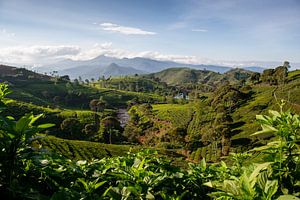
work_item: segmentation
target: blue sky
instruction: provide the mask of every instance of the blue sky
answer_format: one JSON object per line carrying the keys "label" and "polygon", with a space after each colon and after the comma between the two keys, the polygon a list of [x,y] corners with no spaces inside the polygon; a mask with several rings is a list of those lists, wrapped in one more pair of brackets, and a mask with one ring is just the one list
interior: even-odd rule
{"label": "blue sky", "polygon": [[130,57],[141,56],[164,60],[171,60],[189,63],[229,64],[250,63],[256,61],[277,61],[281,62],[285,60],[296,63],[300,63],[300,0],[177,0],[80,0],[0,0],[0,61],[5,62],[31,64],[45,63],[64,58],[81,59],[89,59],[101,54],[119,57]]}

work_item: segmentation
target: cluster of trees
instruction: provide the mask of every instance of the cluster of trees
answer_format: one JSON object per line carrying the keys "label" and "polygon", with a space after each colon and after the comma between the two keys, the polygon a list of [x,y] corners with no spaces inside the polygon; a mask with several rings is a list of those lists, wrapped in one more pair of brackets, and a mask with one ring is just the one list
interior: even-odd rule
{"label": "cluster of trees", "polygon": [[76,114],[63,120],[60,125],[60,129],[62,132],[62,137],[73,139],[81,139],[106,143],[119,143],[125,140],[122,134],[123,130],[121,126],[119,121],[114,117],[109,115],[104,115],[104,112],[107,105],[106,101],[101,98],[91,100],[89,104],[91,111],[93,111],[93,120],[89,123],[82,123],[79,119]]}
{"label": "cluster of trees", "polygon": [[260,78],[263,83],[267,83],[271,85],[278,85],[283,84],[287,81],[286,80],[288,73],[288,68],[290,68],[289,62],[287,61],[285,61],[283,65],[284,66],[280,66],[274,69],[268,69],[264,70]]}
{"label": "cluster of trees", "polygon": [[132,106],[129,111],[130,119],[124,130],[124,135],[130,143],[144,143],[145,137],[149,128],[153,127],[153,123],[151,119],[152,117],[153,119],[152,110],[152,106],[149,104],[142,104],[137,107],[138,106]]}
{"label": "cluster of trees", "polygon": [[136,76],[134,77],[114,78],[107,79],[103,79],[99,80],[97,84],[104,88],[109,88],[127,91],[137,92],[141,92],[154,93],[166,96],[170,95],[176,91],[176,87],[170,86],[169,87],[166,83],[155,80],[152,80],[148,78],[141,76]]}

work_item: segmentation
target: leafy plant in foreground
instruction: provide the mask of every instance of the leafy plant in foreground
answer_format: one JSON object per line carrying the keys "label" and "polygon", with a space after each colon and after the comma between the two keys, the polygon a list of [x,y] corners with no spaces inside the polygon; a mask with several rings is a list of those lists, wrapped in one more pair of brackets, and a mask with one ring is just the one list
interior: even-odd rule
{"label": "leafy plant in foreground", "polygon": [[[33,125],[37,120],[43,116],[41,115],[35,116],[32,114],[27,114],[16,121],[12,116],[0,116],[0,156],[1,160],[0,169],[0,182],[4,187],[8,187],[12,193],[16,192],[19,180],[23,177],[25,171],[28,166],[27,159],[31,152],[32,154],[32,149],[30,145],[32,141],[34,136],[39,132],[43,130],[52,126],[52,124]],[[9,91],[6,85],[0,84],[0,111],[6,108],[5,101],[4,97],[9,93]]]}
{"label": "leafy plant in foreground", "polygon": [[300,151],[299,147],[300,127],[300,123],[299,116],[288,111],[284,112],[282,108],[284,104],[282,100],[280,112],[269,110],[270,116],[262,115],[258,115],[257,118],[262,124],[262,131],[253,134],[252,136],[266,136],[274,135],[273,140],[264,146],[258,147],[250,151],[251,152],[259,152],[262,159],[262,163],[244,165],[241,161],[251,154],[247,153],[242,156],[236,155],[232,155],[234,163],[232,169],[229,173],[230,177],[222,182],[212,180],[204,184],[219,190],[210,194],[213,197],[217,199],[258,199],[269,200],[278,198],[279,199],[290,199],[299,200],[296,196],[300,195],[299,191],[300,181],[300,168],[299,155]]}
{"label": "leafy plant in foreground", "polygon": [[281,192],[284,194],[291,194],[300,195],[300,145],[300,120],[299,115],[293,114],[289,111],[285,112],[283,111],[284,101],[281,101],[280,108],[280,112],[274,111],[273,110],[269,111],[270,116],[266,116],[258,115],[257,118],[262,124],[262,130],[258,132],[253,134],[252,136],[263,136],[267,134],[271,134],[275,136],[276,139],[264,146],[253,149],[253,151],[261,152],[268,157],[265,158],[272,162],[272,167],[274,175],[274,178],[278,179]]}

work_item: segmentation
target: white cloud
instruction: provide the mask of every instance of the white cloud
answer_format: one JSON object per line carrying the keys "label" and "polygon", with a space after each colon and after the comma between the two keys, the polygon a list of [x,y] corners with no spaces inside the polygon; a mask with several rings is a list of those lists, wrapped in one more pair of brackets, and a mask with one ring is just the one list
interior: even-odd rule
{"label": "white cloud", "polygon": [[0,28],[0,35],[6,36],[9,37],[14,37],[15,35],[15,33],[9,31],[3,28]]}
{"label": "white cloud", "polygon": [[115,48],[113,47],[112,43],[108,42],[107,43],[97,44],[95,44],[93,48],[83,51],[76,55],[66,56],[69,58],[76,60],[85,60],[92,59],[100,55],[103,55],[111,57],[122,58],[128,58],[141,57],[164,61],[171,61],[189,64],[197,64],[202,63],[207,64],[211,64],[211,60],[194,56],[180,55],[168,54],[164,54],[160,52],[154,51],[144,51],[138,52],[126,50],[127,49]]}
{"label": "white cloud", "polygon": [[[65,45],[49,46],[26,46],[28,47],[20,46],[0,49],[0,63],[14,64],[19,65],[27,65],[36,66],[45,65],[53,63],[63,59],[83,60],[87,60],[92,59],[98,56],[103,55],[111,57],[122,58],[128,58],[141,57],[148,58],[156,60],[165,61],[171,61],[188,64],[198,64],[217,65],[235,67],[254,66],[271,67],[275,67],[282,63],[280,62],[273,62],[251,61],[232,61],[214,60],[197,56],[183,55],[169,54],[165,54],[160,52],[154,51],[143,51],[139,52],[126,50],[121,48],[115,48],[111,42],[104,42],[106,43],[96,44],[91,48],[87,49],[83,49],[76,45],[72,46]],[[291,65],[295,67],[300,67],[300,63],[292,63]]]}
{"label": "white cloud", "polygon": [[143,30],[139,28],[138,28],[123,26],[116,24],[106,22],[99,25],[101,26],[103,30],[108,31],[115,32],[127,35],[155,35],[158,33]]}
{"label": "white cloud", "polygon": [[160,52],[152,51],[143,51],[139,52],[126,50],[127,49],[117,48],[113,47],[112,42],[107,42],[99,44],[97,43],[91,48],[83,49],[76,45],[72,46],[63,45],[51,46],[18,46],[0,49],[0,63],[11,63],[23,65],[33,65],[37,66],[52,63],[64,59],[83,60],[87,60],[92,59],[98,56],[103,55],[111,57],[122,58],[128,58],[141,57],[153,59],[158,60],[179,62],[189,64],[210,63],[209,59],[200,58],[195,56],[164,54]]}
{"label": "white cloud", "polygon": [[60,45],[56,46],[21,46],[9,47],[0,49],[0,62],[7,63],[29,64],[43,64],[60,59],[61,59],[67,56],[76,55],[81,51],[80,47],[76,46],[69,46]]}
{"label": "white cloud", "polygon": [[206,29],[192,29],[193,32],[208,32],[208,30]]}
{"label": "white cloud", "polygon": [[180,55],[168,54],[164,54],[159,52],[147,51],[143,51],[145,52],[140,52],[135,55],[134,57],[143,57],[152,59],[156,60],[167,61],[171,61],[188,64],[197,64],[205,62],[205,63],[208,62],[208,59],[201,58],[194,56]]}

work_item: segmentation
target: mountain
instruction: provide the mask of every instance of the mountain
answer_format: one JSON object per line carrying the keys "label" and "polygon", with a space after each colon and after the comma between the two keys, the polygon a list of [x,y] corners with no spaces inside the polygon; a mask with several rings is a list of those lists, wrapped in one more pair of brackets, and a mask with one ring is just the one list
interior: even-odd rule
{"label": "mountain", "polygon": [[251,66],[247,67],[243,67],[243,69],[255,72],[262,73],[266,68],[261,67],[257,66]]}
{"label": "mountain", "polygon": [[217,84],[223,81],[227,80],[230,82],[237,82],[243,79],[247,79],[255,72],[253,72],[243,69],[235,68],[237,69],[232,69],[223,74],[214,72],[213,71],[203,70],[199,70],[188,68],[170,68],[165,70],[147,75],[150,79],[152,77],[161,79],[159,80],[168,84],[172,85],[176,85],[192,83],[199,83],[213,85]]}
{"label": "mountain", "polygon": [[120,76],[138,74],[142,74],[146,72],[144,72],[131,67],[122,67],[118,65],[115,63],[111,63],[106,66],[92,65],[88,65],[78,66],[73,68],[69,68],[65,70],[59,71],[60,76],[61,75],[69,75],[71,79],[77,78],[80,76],[84,79],[88,79],[93,78],[97,79],[102,76],[108,77],[111,76]]}
{"label": "mountain", "polygon": [[[128,75],[138,73],[153,73],[161,71],[165,69],[172,68],[181,68],[185,67],[200,70],[206,70],[215,72],[224,73],[232,69],[231,67],[222,66],[216,65],[202,65],[186,64],[170,61],[162,61],[146,58],[139,57],[131,58],[118,58],[101,55],[93,59],[81,61],[77,61],[69,59],[64,60],[48,65],[36,68],[34,69],[40,72],[51,72],[55,70],[59,72],[59,74],[67,74],[72,78],[80,76],[88,78],[96,78],[103,75],[98,72],[104,73],[100,69],[105,68],[113,63],[118,65],[119,70],[120,73],[109,73],[108,68],[105,72],[105,76],[111,76]],[[253,67],[244,67],[244,69],[257,72],[261,72],[265,69],[257,66]]]}
{"label": "mountain", "polygon": [[[152,59],[144,58],[140,57],[130,58],[123,58],[121,59],[102,55],[90,60],[78,61],[67,59],[51,64],[40,67],[34,68],[37,72],[48,72],[57,71],[61,74],[67,74],[71,77],[77,77],[80,75],[85,75],[88,79],[91,71],[108,66],[113,63],[119,66],[124,68],[121,74],[115,74],[117,75],[128,74],[137,73],[135,72],[144,73],[151,73],[160,71],[168,68],[175,67],[187,67],[197,69],[208,70],[223,73],[231,69],[230,67],[219,66],[215,65],[198,65],[186,64],[169,61],[160,61]],[[109,75],[116,75],[114,74],[106,74]],[[138,70],[134,71],[133,69]],[[126,72],[124,71],[129,70]]]}
{"label": "mountain", "polygon": [[135,69],[136,68],[128,67],[121,67],[118,65],[114,63],[111,63],[111,64],[105,67],[100,70],[98,70],[92,71],[90,75],[92,76],[93,75],[98,74],[102,75],[106,77],[111,76],[120,76],[136,74],[140,74],[144,73],[143,71]]}

